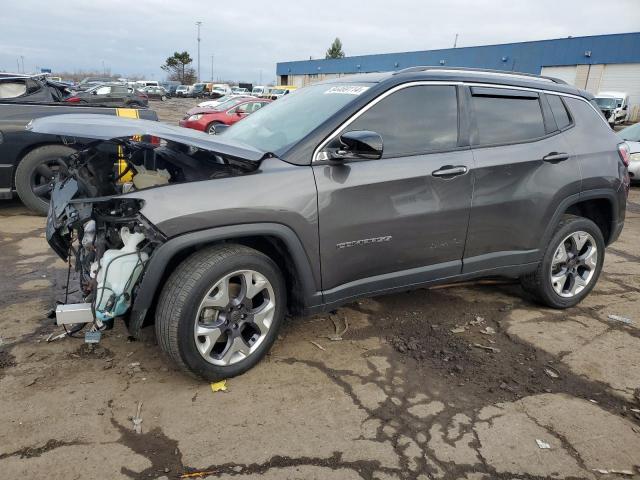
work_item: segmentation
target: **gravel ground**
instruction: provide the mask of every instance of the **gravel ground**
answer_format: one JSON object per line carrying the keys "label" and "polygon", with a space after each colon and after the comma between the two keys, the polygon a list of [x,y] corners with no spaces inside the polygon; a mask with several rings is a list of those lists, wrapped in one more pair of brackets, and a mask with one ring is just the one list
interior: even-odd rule
{"label": "gravel ground", "polygon": [[[640,255],[640,188],[631,191],[625,229],[620,240],[608,249],[603,275],[592,294],[578,307],[564,311],[548,310],[531,302],[516,283],[484,282],[383,296],[350,304],[330,315],[288,319],[270,355],[248,374],[228,381],[228,391],[213,393],[209,385],[180,374],[162,355],[154,341],[130,342],[120,322],[94,349],[73,337],[47,343],[50,334],[60,332],[45,315],[64,294],[65,266],[48,247],[43,234],[44,219],[30,215],[17,201],[0,203],[0,379],[0,478],[5,479],[39,478],[45,470],[49,479],[177,478],[185,473],[202,472],[202,478],[275,479],[452,479],[640,478]],[[173,100],[162,103],[162,121],[174,122],[195,100]],[[131,419],[141,401],[142,434],[135,433]],[[608,318],[611,314],[632,319],[630,325]],[[341,341],[328,338],[346,327]]]}

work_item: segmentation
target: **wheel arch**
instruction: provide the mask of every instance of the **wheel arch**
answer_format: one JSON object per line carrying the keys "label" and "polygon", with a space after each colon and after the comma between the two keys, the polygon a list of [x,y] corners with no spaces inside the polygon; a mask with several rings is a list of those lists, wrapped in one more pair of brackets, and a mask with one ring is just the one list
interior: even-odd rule
{"label": "wheel arch", "polygon": [[16,186],[15,182],[16,180],[16,174],[18,166],[27,155],[33,151],[43,147],[52,146],[67,146],[71,148],[76,148],[72,145],[66,144],[60,141],[56,142],[54,141],[49,140],[45,141],[34,143],[27,145],[20,150],[13,165],[12,177],[12,184],[11,188],[15,190]]}
{"label": "wheel arch", "polygon": [[305,307],[321,304],[320,286],[314,276],[309,257],[296,234],[289,227],[279,224],[256,224],[227,226],[188,233],[170,239],[155,250],[149,261],[142,279],[137,289],[129,319],[129,331],[135,337],[139,336],[140,328],[145,324],[150,323],[151,314],[164,283],[175,267],[193,252],[206,247],[222,243],[235,243],[251,247],[265,254],[274,260],[284,275],[288,293],[288,310],[292,313],[300,313]]}
{"label": "wheel arch", "polygon": [[545,232],[541,246],[543,250],[549,241],[555,229],[564,214],[569,214],[590,219],[599,227],[605,240],[605,245],[608,245],[614,241],[618,222],[618,198],[616,194],[613,190],[598,189],[583,192],[579,194],[573,195],[561,202],[551,220],[547,226]]}

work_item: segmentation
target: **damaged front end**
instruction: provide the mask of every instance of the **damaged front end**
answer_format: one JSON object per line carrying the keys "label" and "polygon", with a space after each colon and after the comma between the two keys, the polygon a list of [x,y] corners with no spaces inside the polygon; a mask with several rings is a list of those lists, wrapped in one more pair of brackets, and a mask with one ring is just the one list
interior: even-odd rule
{"label": "damaged front end", "polygon": [[[94,331],[110,328],[116,317],[125,317],[135,299],[137,290],[146,268],[156,249],[166,241],[165,236],[144,217],[144,201],[135,197],[136,191],[178,183],[215,179],[250,174],[256,171],[259,163],[254,159],[262,157],[257,152],[247,149],[249,159],[237,157],[242,151],[242,147],[201,136],[182,132],[175,128],[138,120],[130,129],[117,132],[121,137],[96,140],[87,144],[85,149],[59,160],[59,173],[52,192],[46,227],[47,241],[59,256],[75,266],[82,303],[58,306],[56,313],[58,325],[92,323]],[[57,130],[62,135],[68,135],[75,130],[67,126],[58,130],[48,122],[42,125],[33,123],[32,130]],[[83,126],[74,137],[88,137]],[[110,124],[115,120],[108,118],[99,120]]]}

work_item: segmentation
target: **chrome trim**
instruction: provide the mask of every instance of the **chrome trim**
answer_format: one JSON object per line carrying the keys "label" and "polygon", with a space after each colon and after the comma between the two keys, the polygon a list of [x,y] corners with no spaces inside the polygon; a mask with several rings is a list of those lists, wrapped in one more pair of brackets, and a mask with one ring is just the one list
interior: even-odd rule
{"label": "chrome trim", "polygon": [[[587,100],[581,96],[567,93],[548,90],[542,88],[524,87],[508,85],[500,85],[487,83],[452,81],[435,81],[421,80],[398,85],[378,96],[340,125],[315,148],[312,157],[312,164],[316,162],[326,161],[326,158],[320,156],[321,150],[345,128],[380,101],[393,93],[402,89],[414,86],[429,85],[443,85],[477,87],[484,87],[500,89],[529,91],[573,98],[580,100],[586,103],[596,112],[598,116],[608,128],[610,128],[608,123],[597,109]],[[471,146],[472,149],[478,146]]]}

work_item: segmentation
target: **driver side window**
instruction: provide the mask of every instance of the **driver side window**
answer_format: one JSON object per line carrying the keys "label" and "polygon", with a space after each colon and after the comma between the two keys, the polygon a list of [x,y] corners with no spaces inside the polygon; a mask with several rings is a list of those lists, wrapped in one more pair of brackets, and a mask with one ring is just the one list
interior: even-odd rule
{"label": "driver side window", "polygon": [[380,134],[383,140],[383,158],[407,156],[454,148],[457,146],[458,129],[457,95],[455,86],[432,85],[434,86],[415,86],[404,88],[384,98],[360,116],[341,133],[348,131],[368,130]]}

